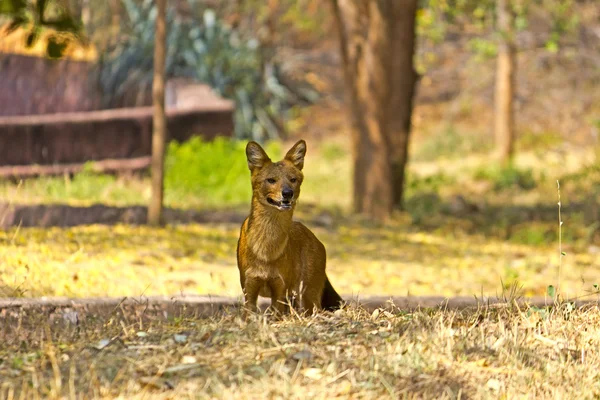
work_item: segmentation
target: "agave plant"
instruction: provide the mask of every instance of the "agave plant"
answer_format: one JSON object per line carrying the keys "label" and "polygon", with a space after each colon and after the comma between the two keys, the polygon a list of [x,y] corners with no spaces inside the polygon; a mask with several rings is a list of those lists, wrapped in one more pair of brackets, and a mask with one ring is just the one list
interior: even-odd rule
{"label": "agave plant", "polygon": [[[206,9],[199,19],[191,18],[184,20],[176,15],[174,9],[167,12],[168,36],[166,71],[167,77],[191,77],[208,84],[220,95],[235,101],[236,109],[234,115],[236,137],[258,140],[281,137],[284,132],[284,123],[293,107],[315,101],[319,94],[307,83],[293,80],[286,76],[281,65],[267,56],[257,40],[251,37],[241,37],[240,33],[223,23],[212,10]],[[130,0],[122,0],[128,16],[127,27],[119,39],[108,51],[101,61],[100,83],[106,96],[106,105],[117,102],[126,94],[139,90],[146,91],[151,85],[156,11],[152,0],[145,0],[140,3]]]}

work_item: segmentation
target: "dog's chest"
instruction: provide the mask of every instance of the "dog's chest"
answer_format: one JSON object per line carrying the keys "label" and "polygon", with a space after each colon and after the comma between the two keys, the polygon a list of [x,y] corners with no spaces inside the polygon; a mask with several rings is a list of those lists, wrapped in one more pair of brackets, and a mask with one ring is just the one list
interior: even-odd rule
{"label": "dog's chest", "polygon": [[290,241],[289,234],[290,228],[288,224],[282,225],[269,220],[261,221],[255,221],[248,227],[247,234],[247,244],[248,248],[255,258],[264,263],[269,263],[278,261],[284,257]]}

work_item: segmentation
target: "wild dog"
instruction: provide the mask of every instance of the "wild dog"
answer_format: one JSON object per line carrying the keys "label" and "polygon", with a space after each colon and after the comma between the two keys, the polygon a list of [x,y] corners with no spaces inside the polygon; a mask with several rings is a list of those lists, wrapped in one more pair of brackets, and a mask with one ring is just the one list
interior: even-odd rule
{"label": "wild dog", "polygon": [[251,173],[252,197],[250,214],[242,224],[237,250],[237,258],[241,284],[245,299],[245,307],[256,312],[258,295],[271,298],[271,307],[279,312],[285,311],[285,306],[289,299],[294,298],[293,306],[309,314],[318,309],[332,310],[338,308],[342,300],[329,281],[326,274],[326,251],[324,246],[310,230],[301,223],[293,220],[293,213],[295,209],[304,177],[302,172],[307,147],[305,140],[300,140],[288,151],[283,160],[273,163],[261,146],[255,142],[248,142],[246,149],[247,162]]}

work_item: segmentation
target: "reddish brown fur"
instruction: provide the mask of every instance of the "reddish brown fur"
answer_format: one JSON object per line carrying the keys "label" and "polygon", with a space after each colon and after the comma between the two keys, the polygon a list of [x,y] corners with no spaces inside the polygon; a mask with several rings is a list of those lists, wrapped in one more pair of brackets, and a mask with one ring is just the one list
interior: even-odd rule
{"label": "reddish brown fur", "polygon": [[[246,150],[253,191],[250,216],[242,224],[237,252],[241,284],[244,293],[246,307],[257,311],[257,299],[259,295],[271,298],[271,307],[279,311],[284,311],[287,300],[294,297],[302,309],[310,313],[315,309],[332,309],[338,306],[341,299],[329,282],[326,275],[326,254],[325,247],[308,228],[292,219],[303,178],[302,170],[306,151],[306,144],[302,139],[290,149],[283,160],[273,163],[261,147],[255,142],[248,143]],[[287,203],[284,193],[288,196]]]}

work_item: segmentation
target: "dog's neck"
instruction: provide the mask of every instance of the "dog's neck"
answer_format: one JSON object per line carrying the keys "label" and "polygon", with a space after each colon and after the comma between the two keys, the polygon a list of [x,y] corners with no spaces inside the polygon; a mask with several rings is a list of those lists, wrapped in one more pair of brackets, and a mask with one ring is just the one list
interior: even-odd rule
{"label": "dog's neck", "polygon": [[253,196],[250,215],[248,219],[247,228],[248,242],[250,248],[257,258],[263,261],[274,261],[280,258],[288,244],[289,240],[289,234],[292,224],[293,209],[289,211],[280,211],[272,207],[263,205]]}

